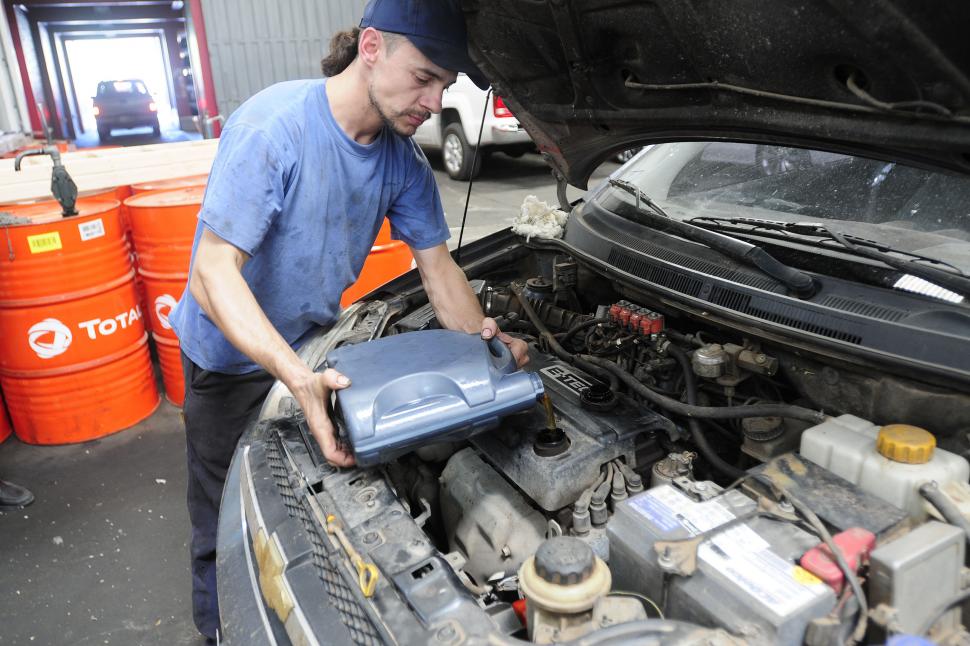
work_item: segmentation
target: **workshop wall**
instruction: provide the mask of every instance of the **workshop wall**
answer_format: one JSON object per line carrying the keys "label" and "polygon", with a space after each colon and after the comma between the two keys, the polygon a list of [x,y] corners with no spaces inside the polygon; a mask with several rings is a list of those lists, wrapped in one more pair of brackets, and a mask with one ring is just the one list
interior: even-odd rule
{"label": "workshop wall", "polygon": [[226,118],[246,99],[273,83],[288,80],[321,77],[320,60],[328,50],[332,33],[358,25],[366,0],[277,0],[271,3],[260,0],[201,0],[214,84],[220,113]]}

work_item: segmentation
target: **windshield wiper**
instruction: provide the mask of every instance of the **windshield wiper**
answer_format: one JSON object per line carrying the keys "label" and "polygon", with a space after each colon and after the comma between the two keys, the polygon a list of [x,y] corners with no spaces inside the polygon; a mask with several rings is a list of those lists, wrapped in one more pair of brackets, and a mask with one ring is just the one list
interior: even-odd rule
{"label": "windshield wiper", "polygon": [[678,220],[672,218],[635,185],[625,180],[610,179],[609,184],[634,196],[636,201],[635,208],[636,212],[642,219],[639,223],[670,232],[689,240],[701,243],[747,265],[753,266],[786,286],[798,297],[804,299],[812,297],[818,291],[815,282],[808,274],[783,264],[760,247],[734,237],[710,231],[701,226]]}
{"label": "windshield wiper", "polygon": [[928,281],[966,296],[970,296],[970,278],[961,269],[946,262],[913,252],[898,249],[886,244],[834,230],[820,222],[783,222],[750,218],[725,218],[701,216],[685,221],[696,226],[723,231],[771,234],[775,231],[778,235],[771,236],[782,239],[799,238],[798,242],[820,247],[847,250],[857,255],[881,262],[890,267]]}

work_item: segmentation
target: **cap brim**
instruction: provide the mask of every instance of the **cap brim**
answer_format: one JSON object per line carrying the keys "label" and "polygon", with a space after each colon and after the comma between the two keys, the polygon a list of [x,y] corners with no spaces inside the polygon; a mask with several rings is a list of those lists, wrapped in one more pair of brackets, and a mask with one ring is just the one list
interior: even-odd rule
{"label": "cap brim", "polygon": [[468,55],[467,51],[438,40],[410,34],[406,36],[410,42],[430,60],[438,66],[451,71],[465,73],[480,89],[485,90],[489,88],[490,82],[480,71]]}

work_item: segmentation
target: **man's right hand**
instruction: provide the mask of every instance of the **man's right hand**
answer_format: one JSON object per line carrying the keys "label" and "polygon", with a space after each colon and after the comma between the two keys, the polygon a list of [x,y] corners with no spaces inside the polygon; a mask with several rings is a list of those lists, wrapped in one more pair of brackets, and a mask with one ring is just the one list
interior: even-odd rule
{"label": "man's right hand", "polygon": [[327,411],[327,406],[331,391],[350,387],[350,379],[333,369],[328,369],[321,373],[309,373],[297,383],[290,385],[291,391],[303,410],[311,433],[321,449],[327,461],[332,465],[341,467],[352,466],[355,462],[353,455],[337,443],[335,427]]}

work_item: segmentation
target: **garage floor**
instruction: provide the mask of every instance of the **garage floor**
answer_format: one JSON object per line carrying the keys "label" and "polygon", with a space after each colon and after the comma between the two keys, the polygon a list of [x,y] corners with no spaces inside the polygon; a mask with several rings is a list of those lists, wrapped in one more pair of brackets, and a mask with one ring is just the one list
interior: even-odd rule
{"label": "garage floor", "polygon": [[[149,419],[121,433],[83,444],[55,447],[39,447],[22,444],[14,436],[0,446],[0,477],[30,487],[37,501],[25,510],[0,514],[0,564],[3,588],[0,594],[0,644],[165,644],[202,644],[191,619],[187,513],[185,507],[185,450],[179,411],[165,401]],[[465,236],[467,242],[509,225],[526,195],[531,194],[555,204],[555,188],[546,165],[533,154],[516,159],[494,154],[473,187]],[[429,152],[453,235],[450,245],[455,246],[468,184],[448,180],[434,152]],[[618,167],[609,162],[593,178],[599,178]],[[570,190],[570,200],[582,194]]]}
{"label": "garage floor", "polygon": [[75,141],[75,145],[80,149],[105,145],[128,146],[201,140],[201,134],[175,128],[163,129],[160,136],[155,136],[149,128],[126,130],[115,130],[115,135],[105,142],[100,140],[96,130],[89,130],[79,136]]}
{"label": "garage floor", "polygon": [[84,444],[56,447],[27,446],[13,437],[0,446],[0,476],[29,487],[37,497],[34,504],[19,512],[0,513],[0,561],[3,565],[4,590],[0,602],[0,644],[202,644],[191,622],[188,558],[188,525],[185,504],[185,448],[177,409],[165,402],[149,419],[121,433]]}

